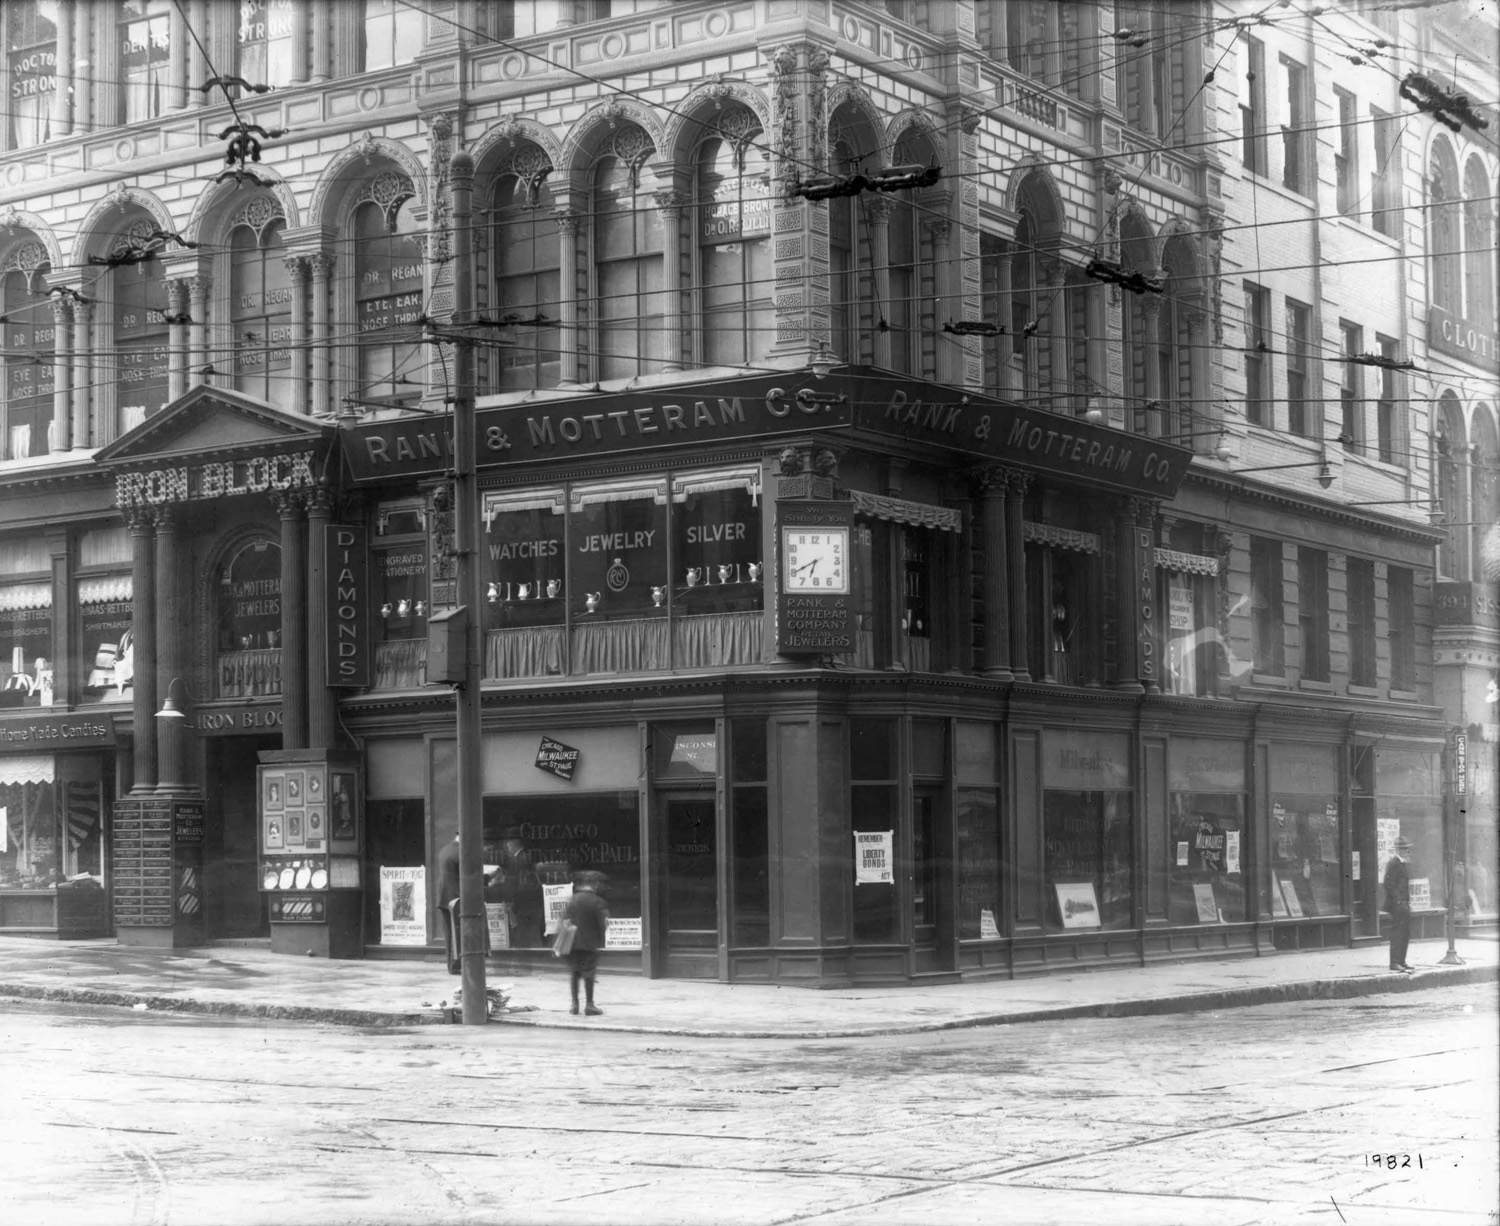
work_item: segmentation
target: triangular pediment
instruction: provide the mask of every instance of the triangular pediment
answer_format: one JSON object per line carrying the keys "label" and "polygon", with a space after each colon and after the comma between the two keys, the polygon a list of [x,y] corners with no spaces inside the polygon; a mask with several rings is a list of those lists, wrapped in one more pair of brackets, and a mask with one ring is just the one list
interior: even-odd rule
{"label": "triangular pediment", "polygon": [[226,389],[208,386],[195,387],[96,453],[96,462],[109,466],[131,466],[192,458],[227,459],[294,449],[304,450],[332,441],[334,427],[310,418],[288,414],[254,398]]}

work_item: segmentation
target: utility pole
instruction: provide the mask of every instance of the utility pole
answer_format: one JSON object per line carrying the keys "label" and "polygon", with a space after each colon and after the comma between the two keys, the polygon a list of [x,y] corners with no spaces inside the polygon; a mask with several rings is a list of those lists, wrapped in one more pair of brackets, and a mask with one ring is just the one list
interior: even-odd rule
{"label": "utility pole", "polygon": [[463,681],[455,687],[457,728],[457,794],[460,861],[459,940],[463,1025],[488,1023],[485,958],[487,922],[483,892],[480,649],[483,602],[480,584],[473,347],[467,331],[472,317],[473,283],[471,227],[474,162],[467,152],[460,150],[450,160],[450,176],[453,204],[454,324],[454,497],[457,603],[468,608],[463,623],[464,658]]}

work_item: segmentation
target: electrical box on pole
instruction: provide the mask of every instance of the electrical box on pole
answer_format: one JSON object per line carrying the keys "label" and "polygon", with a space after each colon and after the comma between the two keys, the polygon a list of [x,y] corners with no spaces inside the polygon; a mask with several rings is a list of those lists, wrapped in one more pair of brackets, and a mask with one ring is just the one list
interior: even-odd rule
{"label": "electrical box on pole", "polygon": [[469,612],[465,604],[433,613],[428,620],[427,662],[426,679],[429,684],[465,684],[468,673],[468,634]]}

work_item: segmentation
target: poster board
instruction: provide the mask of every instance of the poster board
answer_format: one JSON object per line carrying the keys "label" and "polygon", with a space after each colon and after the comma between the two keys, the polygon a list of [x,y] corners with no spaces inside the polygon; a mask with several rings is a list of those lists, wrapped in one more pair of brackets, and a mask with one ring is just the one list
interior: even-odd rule
{"label": "poster board", "polygon": [[619,917],[611,916],[606,931],[606,949],[640,949],[642,944],[642,917]]}
{"label": "poster board", "polygon": [[884,831],[854,832],[855,880],[857,884],[894,883],[893,860],[894,831]]}
{"label": "poster board", "polygon": [[425,885],[425,868],[421,866],[381,866],[379,870],[380,886],[380,939],[382,945],[414,946],[427,944],[426,920],[427,908]]}
{"label": "poster board", "polygon": [[1200,923],[1214,923],[1219,921],[1219,912],[1212,884],[1208,883],[1195,883],[1193,887],[1197,916]]}
{"label": "poster board", "polygon": [[510,922],[508,906],[504,903],[485,903],[490,950],[510,949]]}
{"label": "poster board", "polygon": [[1297,918],[1304,918],[1304,911],[1300,899],[1297,894],[1294,881],[1280,881],[1280,890],[1286,910],[1290,917]]}
{"label": "poster board", "polygon": [[545,912],[545,920],[544,935],[549,937],[556,934],[565,910],[573,893],[573,886],[571,882],[557,884],[542,884]]}
{"label": "poster board", "polygon": [[1090,882],[1054,883],[1059,914],[1063,928],[1097,928],[1101,926],[1101,917],[1094,884]]}
{"label": "poster board", "polygon": [[1411,911],[1428,910],[1433,908],[1429,877],[1413,878],[1409,881],[1410,900]]}
{"label": "poster board", "polygon": [[1283,892],[1281,878],[1273,872],[1272,877],[1271,902],[1271,910],[1273,918],[1288,918],[1289,912]]}

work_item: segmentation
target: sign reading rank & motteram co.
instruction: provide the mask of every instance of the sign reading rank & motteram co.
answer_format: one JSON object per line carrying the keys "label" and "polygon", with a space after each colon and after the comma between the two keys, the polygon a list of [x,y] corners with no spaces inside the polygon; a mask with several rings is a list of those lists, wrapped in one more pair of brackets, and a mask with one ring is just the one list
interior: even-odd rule
{"label": "sign reading rank & motteram co.", "polygon": [[[850,405],[832,394],[832,385],[815,384],[807,372],[793,371],[782,374],[723,380],[708,384],[671,386],[482,409],[476,413],[476,454],[478,467],[567,459],[617,452],[715,443],[849,425]],[[364,424],[350,431],[346,439],[349,466],[357,479],[369,480],[441,472],[452,466],[452,419],[425,417]]]}

